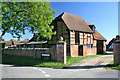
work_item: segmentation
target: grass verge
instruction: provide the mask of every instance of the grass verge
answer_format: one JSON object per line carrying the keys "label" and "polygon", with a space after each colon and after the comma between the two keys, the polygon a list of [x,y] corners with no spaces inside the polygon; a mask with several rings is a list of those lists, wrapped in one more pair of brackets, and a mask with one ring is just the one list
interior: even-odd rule
{"label": "grass verge", "polygon": [[32,57],[19,56],[13,55],[3,54],[2,57],[2,63],[5,64],[13,64],[25,66],[41,67],[45,67],[56,68],[60,68],[71,65],[72,64],[80,61],[88,57],[94,57],[103,56],[101,55],[92,55],[84,57],[67,57],[67,64],[63,64],[62,62],[53,61],[49,61],[43,60],[37,58],[35,59]]}
{"label": "grass verge", "polygon": [[120,65],[114,65],[114,62],[112,62],[106,66],[108,68],[106,69],[111,69],[120,70]]}

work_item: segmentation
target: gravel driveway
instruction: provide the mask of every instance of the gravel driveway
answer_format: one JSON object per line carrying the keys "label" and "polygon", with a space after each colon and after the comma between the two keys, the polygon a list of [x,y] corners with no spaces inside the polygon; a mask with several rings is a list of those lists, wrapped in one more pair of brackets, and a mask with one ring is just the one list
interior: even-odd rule
{"label": "gravel driveway", "polygon": [[68,67],[64,67],[70,69],[102,69],[108,64],[113,61],[113,55],[103,55],[105,56],[93,57],[89,57],[85,59],[84,59],[81,61],[77,63],[73,64]]}

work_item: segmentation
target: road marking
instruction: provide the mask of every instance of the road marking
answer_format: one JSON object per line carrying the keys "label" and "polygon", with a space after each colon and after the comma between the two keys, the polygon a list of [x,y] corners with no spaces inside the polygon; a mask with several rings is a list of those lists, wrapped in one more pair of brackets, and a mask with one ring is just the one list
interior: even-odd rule
{"label": "road marking", "polygon": [[47,73],[44,71],[42,71],[42,73]]}
{"label": "road marking", "polygon": [[34,69],[37,69],[35,66]]}
{"label": "road marking", "polygon": [[45,77],[49,77],[48,73],[47,75],[46,73]]}
{"label": "road marking", "polygon": [[41,71],[43,70],[39,69],[37,69]]}
{"label": "road marking", "polygon": [[51,77],[47,74],[46,73],[46,72],[41,69],[34,67],[34,69],[36,69],[40,71],[45,74],[45,77]]}

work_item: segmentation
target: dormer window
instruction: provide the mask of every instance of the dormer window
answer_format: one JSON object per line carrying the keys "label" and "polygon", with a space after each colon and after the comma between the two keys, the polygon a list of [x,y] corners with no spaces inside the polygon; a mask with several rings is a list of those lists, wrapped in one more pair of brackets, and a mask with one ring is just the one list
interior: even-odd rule
{"label": "dormer window", "polygon": [[95,29],[96,29],[95,25],[89,25],[89,26],[93,31],[93,33],[95,33]]}
{"label": "dormer window", "polygon": [[95,27],[93,27],[93,33],[95,33]]}

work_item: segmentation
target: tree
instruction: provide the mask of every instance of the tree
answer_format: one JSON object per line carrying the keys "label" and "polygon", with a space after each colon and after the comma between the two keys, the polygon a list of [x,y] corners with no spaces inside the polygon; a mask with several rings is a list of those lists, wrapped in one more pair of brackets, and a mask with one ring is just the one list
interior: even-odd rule
{"label": "tree", "polygon": [[18,41],[20,41],[20,38],[18,38]]}
{"label": "tree", "polygon": [[14,39],[12,39],[10,40],[12,45],[14,45]]}
{"label": "tree", "polygon": [[1,14],[0,18],[2,18],[2,25],[0,29],[2,33],[0,37],[0,42],[2,38],[5,34],[6,33],[10,33],[13,37],[18,38],[19,38],[23,35],[21,34],[25,34],[25,30],[29,30],[32,34],[33,33],[37,32],[41,34],[37,36],[39,38],[40,36],[45,37],[48,39],[51,39],[51,35],[55,34],[56,33],[51,30],[55,27],[51,25],[50,25],[53,19],[53,17],[56,12],[55,10],[52,10],[50,3],[51,2],[3,2],[2,5],[2,16]]}

